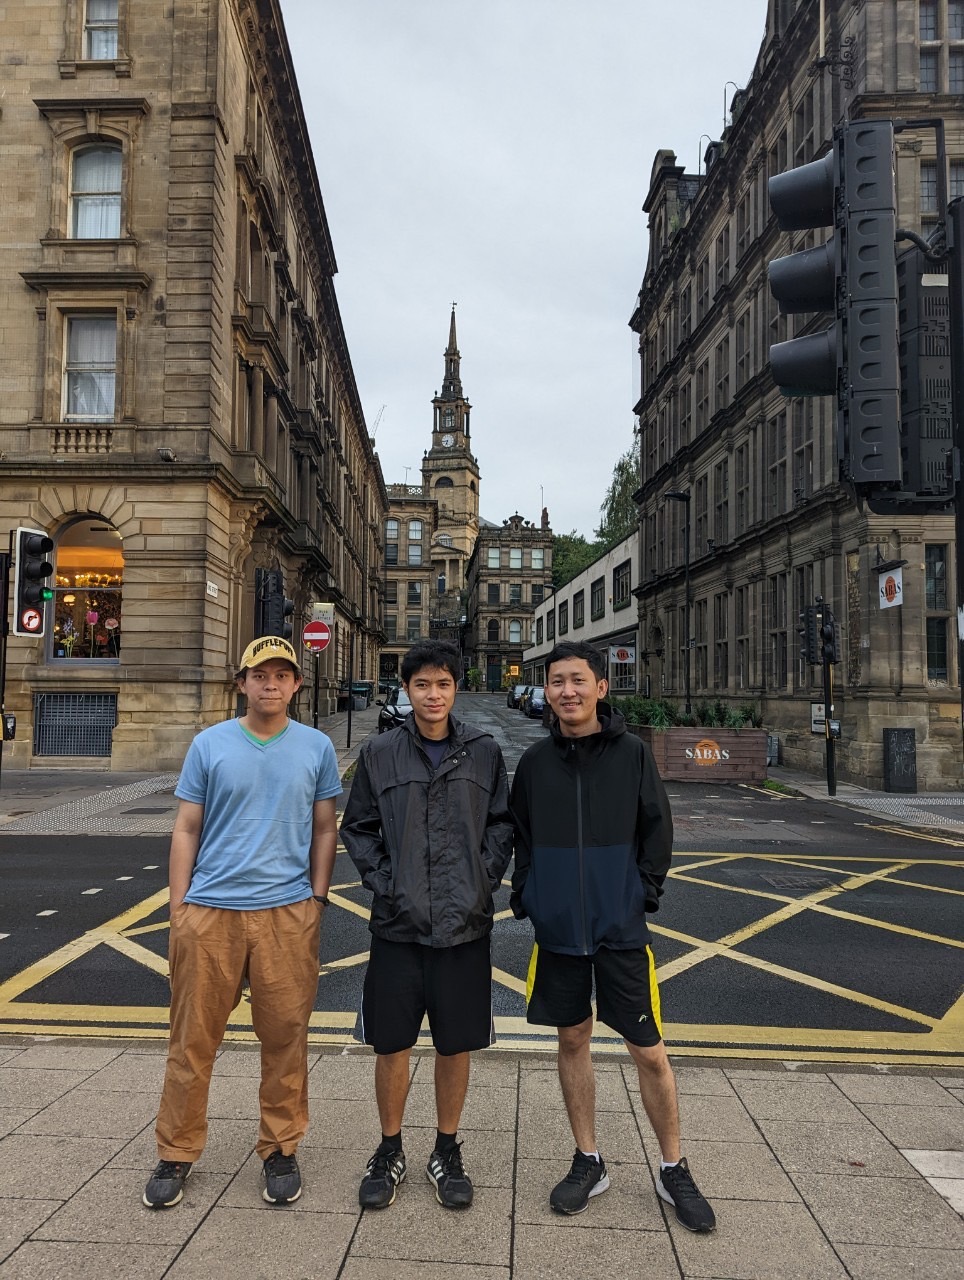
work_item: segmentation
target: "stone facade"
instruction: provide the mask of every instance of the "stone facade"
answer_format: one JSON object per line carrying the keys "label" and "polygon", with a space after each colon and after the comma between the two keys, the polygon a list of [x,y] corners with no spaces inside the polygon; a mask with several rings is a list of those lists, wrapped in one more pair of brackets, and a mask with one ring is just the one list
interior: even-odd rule
{"label": "stone facade", "polygon": [[[356,678],[374,678],[381,639],[382,528],[388,497],[362,412],[332,281],[336,265],[278,0],[118,0],[116,22],[90,23],[82,0],[44,0],[0,11],[4,47],[18,49],[5,74],[0,282],[4,292],[4,393],[0,407],[0,509],[9,526],[42,526],[55,539],[55,588],[44,641],[10,640],[6,704],[21,726],[9,754],[21,766],[62,753],[62,763],[137,770],[176,768],[195,732],[235,711],[234,664],[255,627],[255,569],[279,569],[292,600],[295,644],[314,600],[335,603],[335,641],[319,659],[320,713],[332,711],[354,632]],[[88,709],[117,717],[105,749],[82,729]]]}
{"label": "stone facade", "polygon": [[[827,325],[827,319],[780,317],[767,287],[767,261],[821,241],[824,233],[780,233],[768,209],[767,178],[822,155],[842,118],[944,117],[952,195],[964,194],[964,32],[960,7],[945,0],[827,0],[825,32],[820,36],[816,3],[770,0],[765,38],[749,83],[733,96],[727,129],[705,152],[705,171],[687,174],[670,150],[657,152],[644,210],[649,214],[649,258],[631,325],[638,334],[642,374],[640,528],[642,571],[639,593],[639,645],[650,654],[655,693],[682,696],[686,529],[690,539],[693,698],[761,702],[766,725],[780,737],[784,762],[821,770],[825,741],[810,734],[810,702],[822,699],[821,673],[799,659],[798,614],[820,594],[843,627],[843,662],[834,669],[836,715],[843,725],[837,767],[841,777],[880,786],[883,780],[882,729],[896,725],[915,728],[920,789],[961,786],[960,690],[953,619],[954,525],[951,515],[877,516],[858,506],[839,482],[833,406],[828,398],[786,400],[773,385],[768,366],[769,344]],[[938,219],[934,133],[923,129],[897,136],[898,225],[927,234]],[[880,612],[876,563],[904,560],[904,607]]]}
{"label": "stone facade", "polygon": [[544,508],[539,526],[515,513],[499,527],[485,522],[481,527],[467,570],[468,604],[468,623],[466,639],[466,665],[481,670],[486,689],[497,690],[522,679],[523,654],[533,635],[532,615],[552,589],[552,535],[547,512]]}

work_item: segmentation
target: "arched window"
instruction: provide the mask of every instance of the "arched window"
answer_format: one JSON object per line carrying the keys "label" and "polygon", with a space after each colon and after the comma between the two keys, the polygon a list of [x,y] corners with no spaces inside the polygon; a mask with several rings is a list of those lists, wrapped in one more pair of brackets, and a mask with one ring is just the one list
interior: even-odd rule
{"label": "arched window", "polygon": [[498,642],[499,638],[499,623],[497,619],[493,619],[488,622],[487,631],[487,639],[491,642]]}
{"label": "arched window", "polygon": [[449,547],[453,546],[453,539],[451,535],[443,533],[438,535],[436,540],[438,545]]}
{"label": "arched window", "polygon": [[442,476],[436,481],[436,489],[454,487],[454,482],[450,477]]}
{"label": "arched window", "polygon": [[121,223],[122,151],[118,146],[96,146],[75,150],[72,156],[71,173],[71,237],[77,239],[115,239],[121,236]]}
{"label": "arched window", "polygon": [[119,661],[122,635],[122,595],[124,562],[122,541],[119,532],[101,517],[85,516],[66,527],[56,540],[53,613],[50,656],[53,661]]}
{"label": "arched window", "polygon": [[512,644],[520,644],[522,639],[522,623],[516,619],[509,622],[509,642]]}

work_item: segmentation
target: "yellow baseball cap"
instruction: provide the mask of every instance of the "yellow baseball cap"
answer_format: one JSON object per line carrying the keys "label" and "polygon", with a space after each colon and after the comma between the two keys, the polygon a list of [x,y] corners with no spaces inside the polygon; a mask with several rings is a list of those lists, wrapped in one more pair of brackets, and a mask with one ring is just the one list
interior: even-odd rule
{"label": "yellow baseball cap", "polygon": [[256,667],[271,659],[281,659],[290,662],[300,675],[301,669],[295,649],[286,639],[278,636],[262,636],[252,641],[243,652],[238,671],[239,676],[244,670]]}

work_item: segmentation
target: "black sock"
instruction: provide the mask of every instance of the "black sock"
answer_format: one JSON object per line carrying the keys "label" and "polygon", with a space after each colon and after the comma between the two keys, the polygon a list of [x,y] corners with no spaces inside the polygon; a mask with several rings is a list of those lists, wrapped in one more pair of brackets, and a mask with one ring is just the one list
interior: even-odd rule
{"label": "black sock", "polygon": [[446,1134],[437,1129],[437,1134],[435,1150],[439,1152],[443,1152],[457,1145],[456,1142],[457,1133]]}
{"label": "black sock", "polygon": [[382,1134],[382,1147],[388,1147],[394,1151],[402,1151],[402,1143],[401,1130],[396,1135],[390,1136]]}

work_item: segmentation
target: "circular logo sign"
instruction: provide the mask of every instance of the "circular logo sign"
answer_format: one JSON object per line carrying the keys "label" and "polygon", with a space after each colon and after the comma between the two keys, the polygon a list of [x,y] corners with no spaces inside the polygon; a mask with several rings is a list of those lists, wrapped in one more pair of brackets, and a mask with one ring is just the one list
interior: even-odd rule
{"label": "circular logo sign", "polygon": [[897,593],[897,585],[893,575],[888,575],[884,584],[884,594],[887,601],[891,603],[896,599]]}
{"label": "circular logo sign", "polygon": [[40,631],[42,627],[42,615],[36,609],[26,609],[21,613],[20,620],[20,629],[25,632],[32,633],[36,633]]}
{"label": "circular logo sign", "polygon": [[685,748],[684,754],[687,759],[702,767],[713,766],[729,759],[729,750],[721,747],[714,739],[705,738],[698,741],[694,746]]}
{"label": "circular logo sign", "polygon": [[614,657],[617,662],[624,663],[629,661],[630,659],[629,651],[624,648],[616,648]]}

